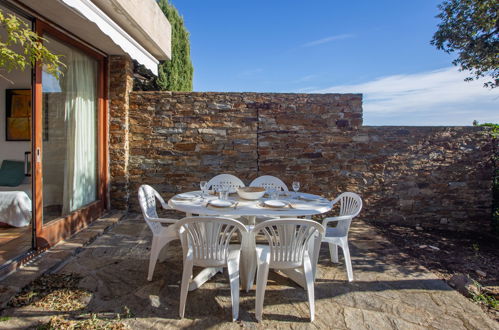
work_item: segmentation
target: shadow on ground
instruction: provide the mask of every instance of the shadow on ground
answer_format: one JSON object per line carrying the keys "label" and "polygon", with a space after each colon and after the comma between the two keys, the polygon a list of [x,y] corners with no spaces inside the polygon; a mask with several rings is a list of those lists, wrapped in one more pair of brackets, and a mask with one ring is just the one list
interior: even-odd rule
{"label": "shadow on ground", "polygon": [[[93,293],[83,312],[88,313],[123,313],[128,309],[132,317],[125,320],[126,324],[133,328],[159,327],[164,326],[207,328],[212,327],[234,327],[242,325],[261,327],[298,327],[311,325],[322,328],[334,328],[423,329],[427,328],[446,329],[497,329],[497,324],[486,316],[480,308],[467,300],[376,233],[372,227],[361,221],[354,222],[351,232],[351,250],[355,281],[350,283],[346,281],[346,273],[341,259],[339,264],[331,263],[326,245],[322,246],[315,288],[316,300],[316,320],[310,325],[306,291],[280,273],[271,272],[264,302],[264,321],[257,324],[254,315],[255,291],[241,292],[240,307],[240,321],[236,323],[229,322],[231,317],[230,291],[226,274],[219,274],[200,288],[188,294],[185,319],[178,319],[178,305],[182,267],[181,246],[176,242],[167,247],[166,260],[158,264],[151,282],[146,281],[149,254],[150,232],[144,222],[137,217],[131,217],[121,222],[110,232],[102,236],[60,269],[59,273],[77,273],[82,277],[77,287]],[[66,315],[71,318],[82,312],[60,312],[27,306],[5,310],[2,315],[14,317],[8,322],[29,326],[55,315]]]}

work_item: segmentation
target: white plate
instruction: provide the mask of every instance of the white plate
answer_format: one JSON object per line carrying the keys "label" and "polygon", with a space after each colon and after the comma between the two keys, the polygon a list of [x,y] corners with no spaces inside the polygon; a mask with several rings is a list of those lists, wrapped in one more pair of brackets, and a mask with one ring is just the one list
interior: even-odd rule
{"label": "white plate", "polygon": [[182,193],[175,196],[176,199],[191,200],[198,197],[198,195],[193,193]]}
{"label": "white plate", "polygon": [[220,207],[229,207],[233,205],[233,202],[224,200],[217,199],[209,202],[209,206]]}
{"label": "white plate", "polygon": [[263,202],[264,205],[270,207],[277,208],[281,208],[285,207],[290,203],[285,201],[279,200],[267,200]]}

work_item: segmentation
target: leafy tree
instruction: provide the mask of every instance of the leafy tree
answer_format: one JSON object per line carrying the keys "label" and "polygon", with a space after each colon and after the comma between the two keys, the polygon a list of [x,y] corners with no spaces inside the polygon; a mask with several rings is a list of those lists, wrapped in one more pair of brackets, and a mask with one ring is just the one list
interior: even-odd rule
{"label": "leafy tree", "polygon": [[454,65],[459,66],[461,71],[465,70],[470,71],[471,76],[465,79],[468,81],[482,77],[490,76],[492,80],[485,83],[483,86],[493,88],[499,86],[499,2],[496,0],[444,0],[439,7],[441,13],[436,16],[442,20],[431,41],[431,44],[448,53],[457,52],[458,57],[453,62]]}
{"label": "leafy tree", "polygon": [[176,8],[166,0],[159,0],[158,4],[170,23],[172,28],[171,46],[172,48],[172,60],[164,62],[160,64],[157,82],[161,90],[178,91],[192,91],[193,72],[193,68],[190,56],[190,51],[189,34],[184,25],[183,19],[179,14]]}
{"label": "leafy tree", "polygon": [[[65,66],[60,60],[60,55],[52,54],[42,43],[45,39],[39,36],[23,21],[11,14],[6,15],[0,9],[0,27],[5,30],[6,36],[5,40],[0,40],[0,67],[9,72],[15,69],[23,70],[28,66],[34,66],[38,60],[45,65],[45,70],[56,77],[62,75],[61,68]],[[0,75],[3,79],[9,80],[5,77]]]}

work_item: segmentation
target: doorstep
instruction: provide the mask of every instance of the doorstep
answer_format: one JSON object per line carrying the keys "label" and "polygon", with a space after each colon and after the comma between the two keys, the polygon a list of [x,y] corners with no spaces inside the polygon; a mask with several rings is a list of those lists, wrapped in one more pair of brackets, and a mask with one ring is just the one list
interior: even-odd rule
{"label": "doorstep", "polygon": [[15,271],[9,274],[0,274],[0,309],[3,309],[13,296],[19,292],[24,287],[44,274],[54,272],[68,262],[74,256],[83,250],[83,247],[91,243],[98,237],[110,229],[120,220],[124,217],[125,213],[117,211],[112,211],[91,223],[88,227],[83,229],[67,240],[59,242],[58,244],[37,256],[27,263]]}

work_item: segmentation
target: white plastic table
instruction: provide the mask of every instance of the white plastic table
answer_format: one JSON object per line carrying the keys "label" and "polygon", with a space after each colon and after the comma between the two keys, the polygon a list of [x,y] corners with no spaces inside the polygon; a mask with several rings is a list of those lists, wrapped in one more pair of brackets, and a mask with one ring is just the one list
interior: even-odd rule
{"label": "white plastic table", "polygon": [[[241,248],[241,261],[240,265],[241,269],[240,274],[242,286],[247,292],[253,286],[256,268],[255,241],[254,233],[251,230],[255,224],[255,220],[257,216],[275,217],[288,217],[309,216],[328,212],[332,207],[332,202],[319,196],[305,193],[295,193],[291,192],[285,197],[283,192],[279,198],[290,203],[289,207],[281,208],[271,208],[263,206],[261,202],[269,198],[264,198],[254,201],[246,200],[239,198],[237,194],[231,194],[228,198],[236,203],[231,207],[222,208],[209,206],[209,201],[219,198],[213,195],[208,195],[201,197],[201,191],[189,192],[200,197],[190,200],[179,199],[174,195],[168,202],[169,206],[176,210],[190,214],[221,216],[234,217],[245,216],[246,224],[250,231],[249,236],[244,239]],[[193,281],[188,290],[194,290],[200,286],[219,271],[221,269],[207,268],[200,273]],[[294,281],[304,287],[303,276],[296,271],[290,270],[280,270]]]}

